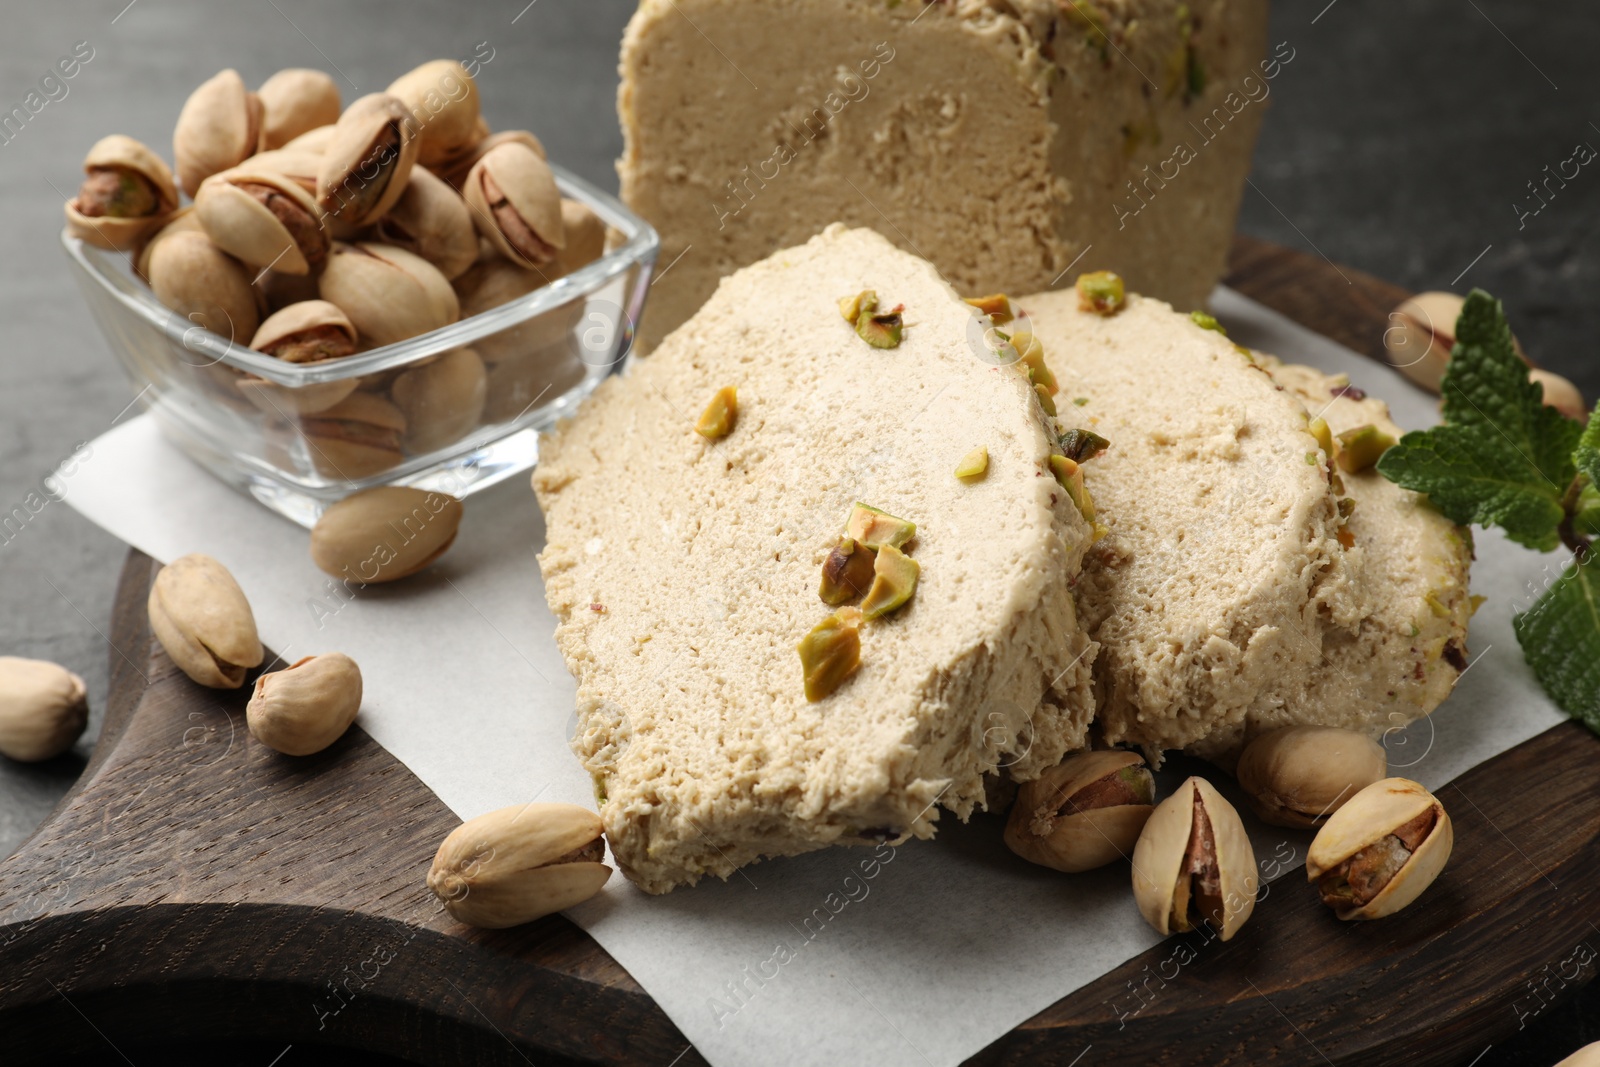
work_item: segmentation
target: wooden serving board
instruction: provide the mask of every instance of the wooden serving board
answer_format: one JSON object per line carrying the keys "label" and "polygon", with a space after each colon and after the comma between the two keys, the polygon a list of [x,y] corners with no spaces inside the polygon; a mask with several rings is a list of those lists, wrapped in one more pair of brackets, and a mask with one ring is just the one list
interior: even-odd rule
{"label": "wooden serving board", "polygon": [[[444,915],[423,883],[434,849],[458,821],[425,785],[358,728],[317,757],[288,760],[255,743],[243,725],[248,691],[208,692],[187,682],[149,635],[145,607],[153,561],[130,552],[110,625],[112,688],[99,746],[77,786],[19,851],[0,864],[0,1043],[6,1064],[54,1063],[74,1053],[114,1059],[144,1044],[233,1039],[353,1046],[430,1065],[591,1063],[687,1067],[704,1061],[643,989],[589,937],[561,916],[500,933],[469,930]],[[972,1059],[978,1065],[1062,1063],[1111,1064],[1462,1064],[1518,1028],[1523,1015],[1574,992],[1590,976],[1600,908],[1600,739],[1568,722],[1480,766],[1440,791],[1457,830],[1455,869],[1400,918],[1372,924],[1338,924],[1308,891],[1271,892],[1231,943],[1172,938],[1030,1019]],[[1387,312],[1407,294],[1380,281],[1274,245],[1238,238],[1228,284],[1350,348],[1380,359]]]}

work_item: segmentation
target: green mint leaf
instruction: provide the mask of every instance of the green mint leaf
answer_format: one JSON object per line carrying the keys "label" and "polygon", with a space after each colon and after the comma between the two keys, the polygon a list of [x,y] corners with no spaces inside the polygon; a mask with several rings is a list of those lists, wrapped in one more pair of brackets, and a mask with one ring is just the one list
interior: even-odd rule
{"label": "green mint leaf", "polygon": [[1573,457],[1578,470],[1588,477],[1591,485],[1600,486],[1600,402],[1590,416],[1587,426],[1580,438]]}
{"label": "green mint leaf", "polygon": [[1569,564],[1558,581],[1527,611],[1514,617],[1513,626],[1526,660],[1546,692],[1559,706],[1600,735],[1600,564],[1595,563],[1596,553],[1589,553],[1584,564]]}
{"label": "green mint leaf", "polygon": [[1563,497],[1575,474],[1573,454],[1582,427],[1542,404],[1542,387],[1528,379],[1526,364],[1516,354],[1501,303],[1478,289],[1468,296],[1456,325],[1457,341],[1442,384],[1445,425],[1407,434],[1378,460],[1379,473],[1403,487],[1427,494],[1434,505],[1455,523],[1501,526],[1514,541],[1534,549],[1551,550],[1559,544],[1558,527],[1564,516]]}

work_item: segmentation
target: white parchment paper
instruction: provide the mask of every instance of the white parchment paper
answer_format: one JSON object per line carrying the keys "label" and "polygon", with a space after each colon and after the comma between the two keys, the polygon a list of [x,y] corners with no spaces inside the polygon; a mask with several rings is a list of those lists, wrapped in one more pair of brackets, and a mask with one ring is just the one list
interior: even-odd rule
{"label": "white parchment paper", "polygon": [[[1069,877],[1020,862],[1000,844],[998,817],[978,816],[964,827],[946,815],[937,841],[828,851],[749,867],[728,880],[651,899],[615,876],[601,896],[570,913],[650,992],[710,1063],[723,1067],[746,1064],[941,1067],[957,1064],[1044,1007],[1157,942],[1133,906],[1125,866]],[[68,502],[107,530],[162,561],[199,550],[229,566],[252,601],[264,641],[286,658],[342,650],[360,662],[367,685],[360,724],[463,818],[533,799],[593,804],[589,780],[570,751],[574,687],[557,652],[536,561],[544,529],[532,492],[521,477],[470,499],[459,540],[441,564],[398,587],[371,586],[350,597],[309,562],[306,533],[209,477],[166,443],[147,416],[103,434],[66,488]],[[1469,672],[1436,715],[1388,739],[1392,769],[1434,787],[1562,720],[1523,664],[1509,621],[1559,569],[1560,554],[1542,557],[1480,530],[1471,589],[1490,598],[1472,623]],[[1353,383],[1389,400],[1400,425],[1413,429],[1436,421],[1435,401],[1389,371],[1229,291],[1220,290],[1214,306],[1235,340],[1298,362],[1349,373]],[[1258,858],[1268,879],[1300,865],[1308,836],[1252,825]],[[1129,1014],[1139,1002],[1107,1003],[1107,1013]]]}

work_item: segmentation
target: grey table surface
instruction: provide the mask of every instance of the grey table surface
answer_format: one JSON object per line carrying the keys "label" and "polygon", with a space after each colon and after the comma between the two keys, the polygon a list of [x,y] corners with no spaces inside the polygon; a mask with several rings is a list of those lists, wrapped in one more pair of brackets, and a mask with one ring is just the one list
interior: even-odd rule
{"label": "grey table surface", "polygon": [[[1538,202],[1529,190],[1583,143],[1600,147],[1600,12],[1586,0],[1526,4],[1510,0],[1317,0],[1276,5],[1271,40],[1290,42],[1296,57],[1274,84],[1239,229],[1418,289],[1483,287],[1505,300],[1522,342],[1536,361],[1572,379],[1591,401],[1600,393],[1600,167],[1590,166]],[[58,58],[85,41],[93,56],[0,152],[0,513],[10,512],[65,457],[127,415],[132,393],[86,314],[58,246],[62,204],[78,181],[83,153],[96,138],[120,131],[166,151],[177,110],[192,87],[222,67],[235,66],[252,85],[283,66],[329,69],[352,97],[431,57],[494,53],[478,78],[485,112],[495,126],[529,126],[544,140],[551,157],[603,187],[616,189],[616,43],[634,4],[626,0],[504,0],[447,3],[285,0],[180,3],[169,0],[7,0],[0,4],[0,113],[19,105]],[[0,534],[0,653],[56,660],[86,677],[96,715],[73,754],[39,766],[0,762],[0,856],[21,843],[74,781],[95,741],[108,676],[107,622],[124,545],[54,501],[19,530]],[[1548,1063],[1600,1033],[1600,1000],[1592,988],[1578,1001],[1548,1011],[1518,1039],[1488,1051],[1479,1064]]]}

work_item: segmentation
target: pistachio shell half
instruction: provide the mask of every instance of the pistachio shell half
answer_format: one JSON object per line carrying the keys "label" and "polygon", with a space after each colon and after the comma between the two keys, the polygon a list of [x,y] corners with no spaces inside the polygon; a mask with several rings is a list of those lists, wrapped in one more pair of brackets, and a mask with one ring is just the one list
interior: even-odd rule
{"label": "pistachio shell half", "polygon": [[374,235],[379,241],[405,249],[435,265],[446,279],[454,280],[470,268],[478,257],[478,237],[468,206],[462,197],[444,181],[422,166],[413,168],[404,192],[394,206],[375,226]]}
{"label": "pistachio shell half", "polygon": [[1343,920],[1375,919],[1395,913],[1415,900],[1441,874],[1453,846],[1453,824],[1437,799],[1419,783],[1403,778],[1385,778],[1362,789],[1329,818],[1311,844],[1307,857],[1307,878],[1317,886],[1323,900]]}
{"label": "pistachio shell half", "polygon": [[393,581],[415,574],[435,562],[453,544],[464,512],[461,501],[447,494],[402,486],[384,486],[358,492],[330,506],[320,517],[311,532],[310,551],[314,564],[333,577],[367,583]]}
{"label": "pistachio shell half", "polygon": [[426,363],[403,372],[391,385],[391,395],[406,419],[406,430],[402,443],[408,453],[416,455],[444,447],[464,437],[480,424],[487,397],[487,372],[482,360],[471,348],[455,348]]}
{"label": "pistachio shell half", "polygon": [[179,183],[185,192],[194,197],[203,181],[212,175],[238,165],[261,147],[262,107],[259,97],[247,89],[237,71],[230,68],[220,72],[194,90],[180,112],[174,133],[174,156]]}
{"label": "pistachio shell half", "polygon": [[197,683],[213,688],[233,689],[242,686],[246,670],[261,664],[264,655],[250,605],[230,572],[214,558],[196,552],[177,559],[163,567],[154,580],[146,603],[153,633],[175,664]]}
{"label": "pistachio shell half", "polygon": [[1132,751],[1110,750],[1086,752],[1071,756],[1036,780],[1021,784],[1004,832],[1005,843],[1015,854],[1031,862],[1069,873],[1094,869],[1130,855],[1153,809],[1154,780],[1142,756]]}
{"label": "pistachio shell half", "polygon": [[320,273],[326,262],[330,241],[317,204],[299,184],[285,175],[247,165],[211,176],[202,184],[194,200],[201,224],[214,244],[249,266],[295,275]]}
{"label": "pistachio shell half", "polygon": [[433,167],[456,156],[482,138],[479,130],[480,108],[478,91],[474,81],[463,66],[454,60],[440,59],[424,63],[395,80],[385,92],[403,102],[410,111],[420,138],[418,163]]}
{"label": "pistachio shell half", "polygon": [[1258,877],[1252,846],[1236,810],[1205,780],[1192,776],[1152,811],[1135,845],[1132,861],[1132,879],[1135,898],[1141,914],[1158,933],[1188,932],[1204,922],[1219,931],[1222,941],[1230,939],[1251,915],[1256,901]]}
{"label": "pistachio shell half", "polygon": [[1256,814],[1268,824],[1297,828],[1313,828],[1323,825],[1330,815],[1365,787],[1385,777],[1387,768],[1384,747],[1366,735],[1333,727],[1311,726],[1288,726],[1263,733],[1248,744],[1240,756],[1234,773],[1240,787],[1249,795]]}
{"label": "pistachio shell half", "polygon": [[205,233],[186,228],[169,235],[164,230],[147,248],[144,255],[145,271],[154,294],[163,305],[202,328],[241,345],[254,335],[259,323],[257,296],[245,267],[214,244]]}
{"label": "pistachio shell half", "polygon": [[526,267],[540,267],[553,261],[566,245],[560,202],[560,193],[548,164],[535,151],[518,142],[505,142],[486,153],[471,170],[463,190],[477,228],[505,258]]}
{"label": "pistachio shell half", "polygon": [[73,235],[93,246],[109,250],[128,251],[161,226],[178,207],[178,196],[170,170],[154,152],[136,139],[114,134],[94,143],[84,160],[86,178],[74,199],[65,205],[66,220]]}
{"label": "pistachio shell half", "polygon": [[494,929],[516,926],[573,906],[596,895],[609,877],[612,870],[601,862],[604,857],[603,824],[597,814],[571,804],[533,803],[503,808],[468,821],[447,836],[437,852],[427,878],[429,886],[456,920],[478,927]]}
{"label": "pistachio shell half", "polygon": [[86,686],[78,675],[52,662],[0,655],[0,753],[13,760],[32,762],[50,759],[70,749],[85,728],[88,716]]}
{"label": "pistachio shell half", "polygon": [[366,344],[374,348],[395,343],[432,331],[456,321],[459,316],[459,300],[447,279],[429,261],[396,246],[366,242],[351,244],[335,242],[320,281],[321,297],[343,309]]}
{"label": "pistachio shell half", "polygon": [[360,709],[363,687],[360,669],[352,659],[340,653],[304,657],[283,670],[259,675],[246,710],[247,727],[256,739],[285,755],[304,756],[321,751],[339,739],[354,721]]}
{"label": "pistachio shell half", "polygon": [[331,76],[319,70],[302,68],[291,68],[277,71],[263,83],[257,91],[263,110],[262,148],[275,150],[312,130],[337,122],[341,111],[341,95],[337,84]]}
{"label": "pistachio shell half", "polygon": [[317,184],[317,202],[326,214],[355,226],[369,225],[389,210],[402,194],[416,159],[418,147],[415,128],[404,103],[386,93],[373,93],[358,99],[342,114],[325,149]]}

